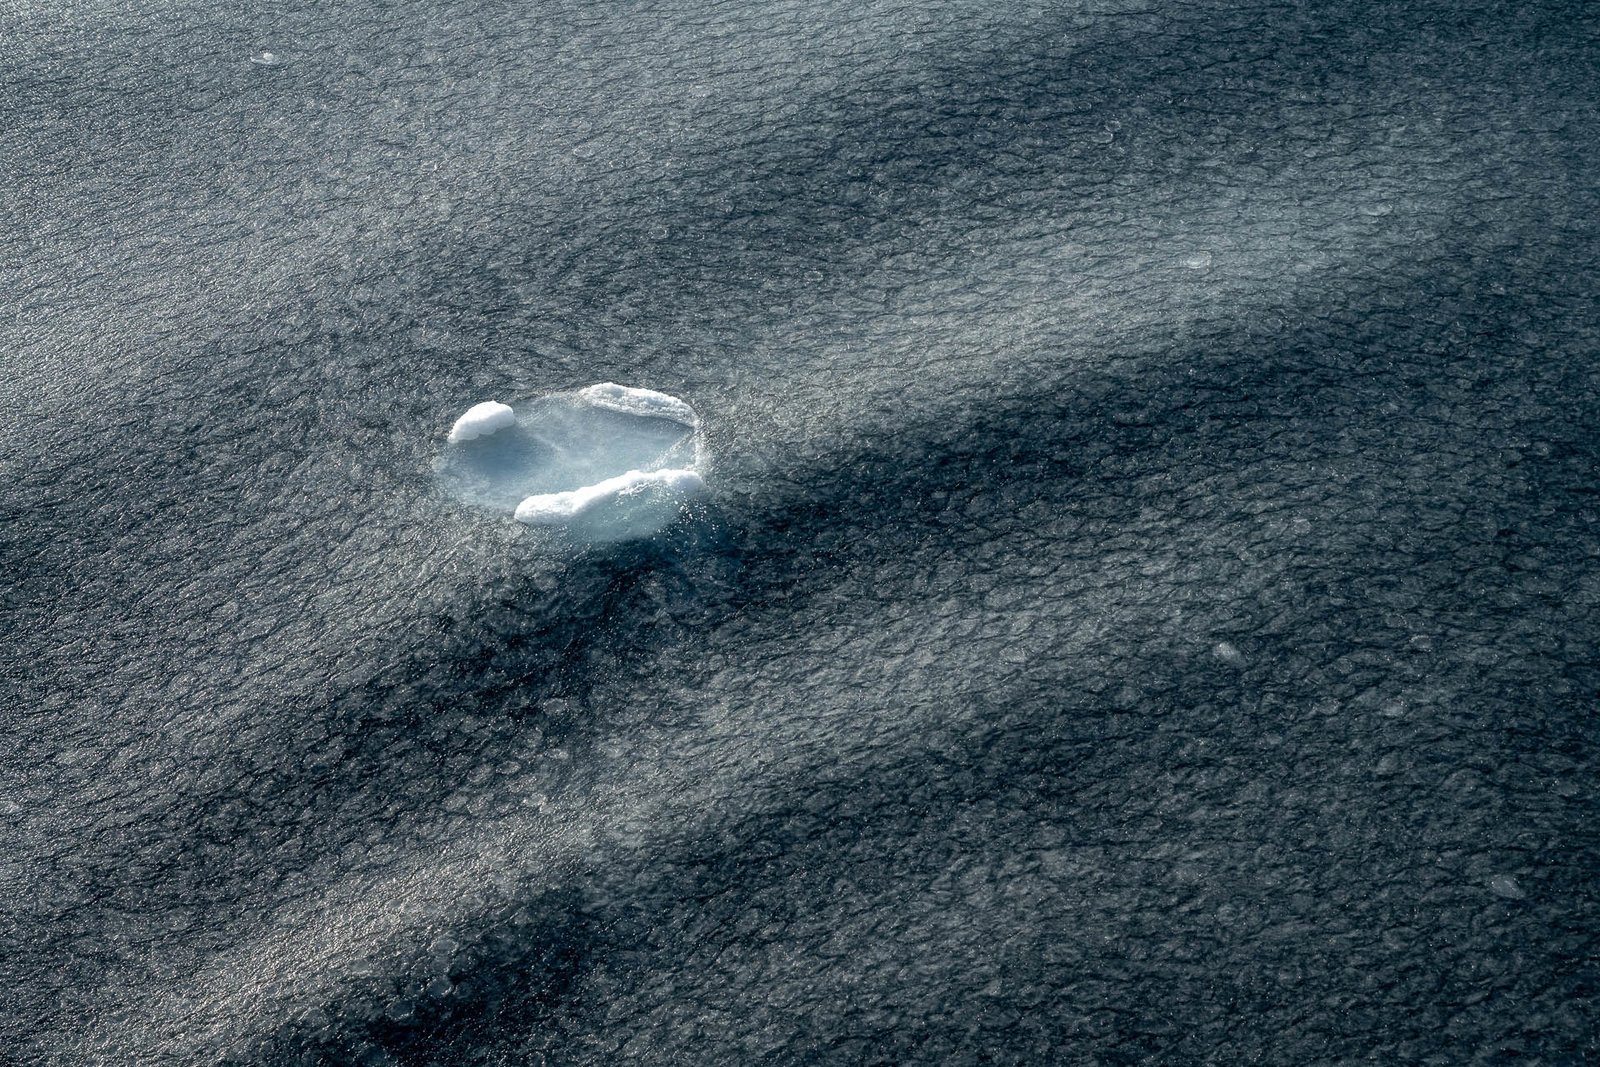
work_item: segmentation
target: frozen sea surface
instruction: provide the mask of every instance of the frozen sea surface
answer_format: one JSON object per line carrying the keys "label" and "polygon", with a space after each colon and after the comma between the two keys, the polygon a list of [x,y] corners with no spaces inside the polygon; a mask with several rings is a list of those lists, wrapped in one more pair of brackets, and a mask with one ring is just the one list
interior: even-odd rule
{"label": "frozen sea surface", "polygon": [[[1596,9],[1579,3],[887,3],[641,4],[446,0],[245,6],[41,2],[0,15],[0,931],[0,1060],[31,1065],[547,1064],[1584,1063],[1598,1059],[1600,499]],[[562,540],[448,491],[431,466],[454,419],[475,402],[569,394],[599,382],[648,387],[690,404],[714,467],[693,520],[620,544]]]}

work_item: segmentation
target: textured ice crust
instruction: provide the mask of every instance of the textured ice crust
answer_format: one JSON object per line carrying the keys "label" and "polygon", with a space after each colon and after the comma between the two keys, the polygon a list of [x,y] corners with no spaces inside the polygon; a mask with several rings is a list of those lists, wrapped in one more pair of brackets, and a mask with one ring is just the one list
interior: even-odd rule
{"label": "textured ice crust", "polygon": [[515,414],[512,407],[499,402],[489,401],[473,405],[456,420],[448,436],[449,443],[460,443],[492,434],[515,423]]}
{"label": "textured ice crust", "polygon": [[580,391],[579,396],[591,405],[627,414],[667,419],[693,427],[699,424],[698,416],[690,405],[676,397],[652,390],[624,386],[609,382],[593,385]]}

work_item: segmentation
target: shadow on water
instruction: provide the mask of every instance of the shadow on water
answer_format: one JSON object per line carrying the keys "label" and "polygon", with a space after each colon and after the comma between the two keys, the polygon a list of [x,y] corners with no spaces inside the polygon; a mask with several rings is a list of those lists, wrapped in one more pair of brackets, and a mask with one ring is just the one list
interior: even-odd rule
{"label": "shadow on water", "polygon": [[226,1063],[289,1063],[322,1065],[381,1064],[409,1067],[450,1061],[449,1053],[458,1045],[490,1045],[507,1033],[519,1035],[523,1061],[537,1051],[539,1038],[551,1039],[547,1021],[571,1010],[573,985],[610,947],[599,927],[604,917],[592,912],[573,889],[529,894],[465,923],[456,923],[427,950],[396,966],[381,978],[348,978],[337,998],[299,1012],[297,1020],[274,1027],[255,1041],[248,1053],[230,1058]]}

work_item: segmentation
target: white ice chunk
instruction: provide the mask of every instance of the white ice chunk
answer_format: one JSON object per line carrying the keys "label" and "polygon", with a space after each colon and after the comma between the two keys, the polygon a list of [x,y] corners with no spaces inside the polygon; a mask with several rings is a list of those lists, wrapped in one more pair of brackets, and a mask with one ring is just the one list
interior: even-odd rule
{"label": "white ice chunk", "polygon": [[513,425],[516,421],[512,407],[501,403],[489,401],[474,405],[456,420],[448,436],[449,443],[459,443],[492,434],[501,429]]}
{"label": "white ice chunk", "polygon": [[529,496],[518,505],[514,515],[519,521],[533,525],[563,525],[613,510],[627,510],[632,503],[650,505],[657,509],[665,503],[677,508],[705,487],[701,475],[689,469],[664,469],[646,472],[635,470],[574,490]]}
{"label": "white ice chunk", "polygon": [[610,382],[597,384],[583,389],[578,393],[582,399],[595,406],[636,416],[663,418],[694,427],[699,425],[698,416],[690,405],[677,397],[652,390],[624,386]]}

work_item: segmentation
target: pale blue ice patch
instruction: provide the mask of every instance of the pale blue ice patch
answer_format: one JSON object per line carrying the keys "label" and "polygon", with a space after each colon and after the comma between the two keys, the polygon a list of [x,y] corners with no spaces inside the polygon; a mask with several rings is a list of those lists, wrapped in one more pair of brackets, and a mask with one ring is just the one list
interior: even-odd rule
{"label": "pale blue ice patch", "polygon": [[512,515],[531,526],[560,528],[579,539],[609,541],[647,536],[676,521],[704,487],[698,416],[689,404],[668,394],[605,383],[587,389],[517,401],[514,406],[492,401],[474,405],[456,420],[434,465],[443,486],[453,497],[474,506]]}

